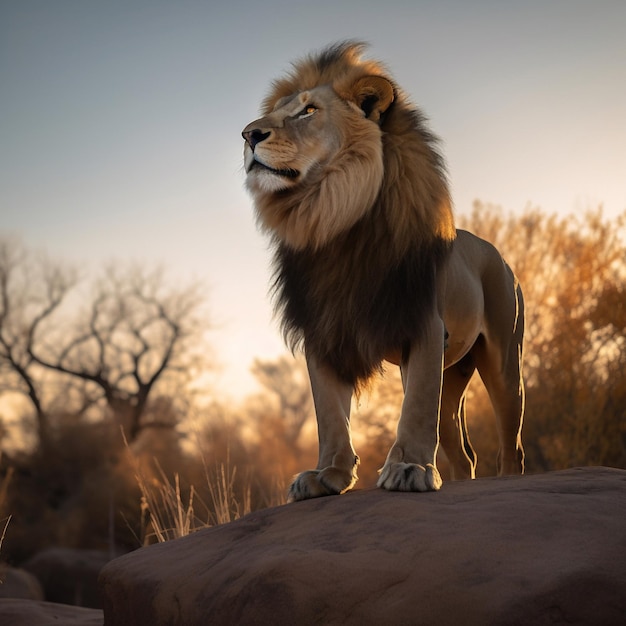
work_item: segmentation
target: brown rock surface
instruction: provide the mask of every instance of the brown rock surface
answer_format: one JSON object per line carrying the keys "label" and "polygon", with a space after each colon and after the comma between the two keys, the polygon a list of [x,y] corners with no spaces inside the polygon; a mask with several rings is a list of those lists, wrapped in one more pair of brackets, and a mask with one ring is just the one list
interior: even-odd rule
{"label": "brown rock surface", "polygon": [[78,607],[61,604],[14,599],[0,599],[0,624],[6,626],[103,626],[103,614],[101,610]]}
{"label": "brown rock surface", "polygon": [[445,483],[440,493],[390,493],[379,490],[357,491],[340,496],[316,499],[254,513],[234,523],[202,531],[180,540],[145,548],[114,560],[104,568],[100,577],[106,625],[211,624],[375,624],[379,625],[454,624],[626,624],[626,471],[601,468],[585,468],[532,476]]}
{"label": "brown rock surface", "polygon": [[14,598],[43,601],[44,599],[44,591],[38,579],[32,574],[22,569],[9,567],[4,564],[0,564],[0,598]]}
{"label": "brown rock surface", "polygon": [[86,550],[57,547],[50,547],[36,554],[22,565],[24,569],[37,577],[43,587],[45,600],[51,602],[93,608],[101,608],[100,598],[98,590],[98,576],[101,569],[110,559],[107,553],[95,550]]}

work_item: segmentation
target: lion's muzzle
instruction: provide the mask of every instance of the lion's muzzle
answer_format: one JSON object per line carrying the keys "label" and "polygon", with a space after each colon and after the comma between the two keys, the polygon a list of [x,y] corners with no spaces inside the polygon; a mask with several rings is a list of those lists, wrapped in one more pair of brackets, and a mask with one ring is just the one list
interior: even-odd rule
{"label": "lion's muzzle", "polygon": [[257,128],[249,130],[245,129],[242,133],[243,138],[248,144],[253,151],[256,145],[269,137],[271,133],[271,131],[264,132]]}

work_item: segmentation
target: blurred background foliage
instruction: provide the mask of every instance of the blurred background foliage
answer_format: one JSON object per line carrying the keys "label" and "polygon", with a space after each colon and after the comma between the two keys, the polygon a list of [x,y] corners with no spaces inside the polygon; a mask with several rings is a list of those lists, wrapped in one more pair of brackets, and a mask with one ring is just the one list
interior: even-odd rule
{"label": "blurred background foliage", "polygon": [[[261,390],[233,404],[208,384],[214,358],[205,338],[210,322],[202,284],[174,284],[164,272],[130,264],[109,266],[90,282],[78,270],[25,249],[18,241],[0,239],[0,388],[5,414],[0,414],[0,529],[11,515],[2,547],[2,560],[18,564],[48,546],[96,549],[115,555],[145,544],[239,517],[251,510],[282,503],[292,475],[316,464],[317,439],[313,407],[303,358],[286,355],[272,361],[257,360],[250,366]],[[578,216],[560,217],[530,208],[517,215],[477,202],[468,216],[461,217],[458,224],[495,244],[521,280],[526,302],[525,372],[527,399],[523,436],[528,474],[591,464],[626,468],[626,215],[606,220],[600,208]],[[402,396],[397,369],[390,367],[355,404],[352,420],[355,444],[361,459],[359,487],[372,487],[393,438]],[[468,420],[472,441],[478,453],[478,476],[495,475],[497,439],[493,414],[478,377],[468,391]],[[442,452],[439,461],[445,478],[446,461]]]}

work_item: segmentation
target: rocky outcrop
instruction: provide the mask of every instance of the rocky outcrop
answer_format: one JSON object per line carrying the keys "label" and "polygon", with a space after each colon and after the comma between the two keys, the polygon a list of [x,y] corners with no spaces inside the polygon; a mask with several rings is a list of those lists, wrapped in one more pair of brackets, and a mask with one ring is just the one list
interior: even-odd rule
{"label": "rocky outcrop", "polygon": [[297,624],[467,624],[626,624],[626,471],[601,468],[585,468],[532,476],[445,483],[439,493],[391,493],[379,490],[357,491],[336,497],[321,498],[257,512],[231,524],[201,531],[182,539],[145,548],[112,561],[103,569],[100,579],[106,625]]}
{"label": "rocky outcrop", "polygon": [[0,599],[0,625],[5,626],[103,626],[103,615],[101,610],[85,608],[47,602],[40,602],[15,599]]}
{"label": "rocky outcrop", "polygon": [[98,589],[98,576],[101,569],[110,559],[108,553],[95,550],[85,550],[57,547],[42,550],[23,564],[23,568],[37,577],[43,587],[46,600],[51,602],[93,608],[100,608],[101,604]]}
{"label": "rocky outcrop", "polygon": [[44,591],[38,579],[32,574],[20,568],[13,568],[0,563],[0,598],[15,598],[33,600],[44,600]]}

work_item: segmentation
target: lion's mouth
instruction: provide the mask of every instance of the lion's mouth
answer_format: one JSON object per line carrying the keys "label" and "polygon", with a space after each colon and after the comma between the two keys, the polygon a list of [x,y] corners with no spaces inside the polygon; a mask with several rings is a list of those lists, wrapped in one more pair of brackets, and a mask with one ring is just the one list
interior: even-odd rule
{"label": "lion's mouth", "polygon": [[301,173],[297,170],[289,168],[281,169],[276,169],[268,166],[256,159],[254,159],[250,167],[250,171],[255,168],[260,168],[260,169],[268,171],[272,174],[288,178],[293,179],[297,178]]}

